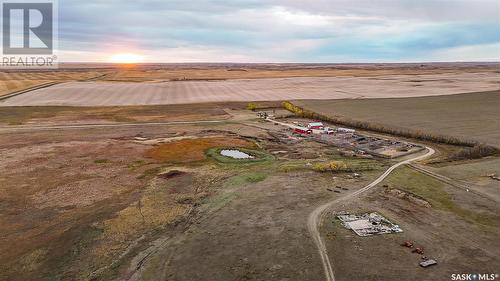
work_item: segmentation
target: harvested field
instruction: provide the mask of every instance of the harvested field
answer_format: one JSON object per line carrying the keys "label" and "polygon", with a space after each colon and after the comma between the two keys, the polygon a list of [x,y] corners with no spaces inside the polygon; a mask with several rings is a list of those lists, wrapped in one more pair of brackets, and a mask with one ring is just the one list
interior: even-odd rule
{"label": "harvested field", "polygon": [[10,72],[12,73],[4,72],[0,72],[0,97],[7,94],[50,82],[60,82],[80,80],[85,80],[102,75],[98,72],[94,71],[83,71],[79,72],[66,71],[62,72]]}
{"label": "harvested field", "polygon": [[[139,82],[154,81],[159,82],[167,80],[177,81],[190,80],[215,80],[238,79],[254,79],[277,78],[300,77],[330,77],[334,76],[345,77],[371,77],[391,75],[441,74],[444,73],[454,73],[458,68],[450,69],[441,67],[437,68],[430,68],[408,67],[408,68],[393,66],[394,67],[351,66],[338,67],[325,65],[308,67],[303,65],[298,66],[282,65],[271,66],[247,65],[237,69],[220,66],[211,68],[209,67],[179,68],[167,69],[133,69],[117,71],[103,79],[106,81]],[[461,71],[468,72],[489,71],[493,68],[462,68]]]}
{"label": "harvested field", "polygon": [[498,119],[500,112],[500,90],[491,92],[471,93],[449,96],[425,97],[398,99],[348,100],[314,101],[297,101],[295,104],[309,110],[328,116],[369,122],[384,125],[390,128],[396,128],[433,133],[440,135],[447,135],[468,140],[470,139],[500,147],[500,123]]}
{"label": "harvested field", "polygon": [[205,153],[208,149],[213,148],[236,147],[253,147],[253,144],[243,139],[222,137],[212,137],[210,138],[186,139],[175,142],[158,145],[157,147],[151,149],[146,152],[146,157],[152,158],[159,161],[182,163],[198,161],[206,159]]}
{"label": "harvested field", "polygon": [[23,94],[0,102],[0,106],[45,106],[49,105],[80,106],[156,105],[161,104],[179,104],[236,101],[268,101],[314,99],[349,99],[411,97],[447,95],[472,92],[498,90],[500,86],[498,82],[500,78],[500,73],[449,73],[430,75],[394,75],[371,77],[309,77],[247,80],[207,81],[179,81],[136,83],[114,82],[69,82]]}
{"label": "harvested field", "polygon": [[215,63],[156,64],[129,65],[125,66],[109,64],[62,63],[60,68],[68,71],[76,69],[82,70],[87,69],[97,69],[113,71],[109,75],[102,79],[108,81],[138,82],[176,80],[209,80],[277,78],[296,77],[331,77],[335,76],[350,77],[371,77],[393,75],[437,74],[463,72],[497,72],[499,63],[407,63],[399,64],[395,63],[385,64],[381,63],[373,64],[301,64],[279,63],[275,64]]}

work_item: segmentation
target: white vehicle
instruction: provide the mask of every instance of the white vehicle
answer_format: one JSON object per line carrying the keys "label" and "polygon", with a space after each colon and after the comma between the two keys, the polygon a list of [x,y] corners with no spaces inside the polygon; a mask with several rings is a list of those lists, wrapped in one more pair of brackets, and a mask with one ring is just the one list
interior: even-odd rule
{"label": "white vehicle", "polygon": [[337,132],[344,133],[355,133],[356,131],[354,129],[342,128],[337,128]]}
{"label": "white vehicle", "polygon": [[325,127],[323,131],[324,134],[326,134],[330,135],[335,133],[335,130],[331,128],[327,127]]}

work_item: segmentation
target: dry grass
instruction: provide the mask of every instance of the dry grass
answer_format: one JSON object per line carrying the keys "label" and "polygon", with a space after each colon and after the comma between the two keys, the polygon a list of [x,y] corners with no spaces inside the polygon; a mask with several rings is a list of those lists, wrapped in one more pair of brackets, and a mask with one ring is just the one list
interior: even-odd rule
{"label": "dry grass", "polygon": [[[111,264],[121,253],[125,252],[128,246],[133,241],[150,232],[156,230],[163,228],[187,215],[193,206],[186,204],[181,204],[176,201],[176,195],[168,195],[165,187],[157,184],[151,184],[144,192],[142,198],[115,214],[115,217],[101,222],[95,225],[99,231],[99,236],[95,238],[97,242],[91,251],[93,258],[92,264]],[[87,278],[90,273],[84,271],[83,278]]]}
{"label": "dry grass", "polygon": [[206,158],[205,152],[210,148],[239,147],[252,148],[254,144],[245,140],[236,138],[216,137],[209,137],[211,138],[188,139],[170,143],[162,144],[147,151],[145,156],[159,161],[181,163],[185,163],[205,160]]}
{"label": "dry grass", "polygon": [[85,122],[92,122],[98,120],[116,122],[154,122],[177,121],[217,120],[224,119],[229,117],[223,108],[228,108],[241,109],[245,107],[246,103],[217,103],[219,104],[173,105],[137,106],[111,107],[78,107],[56,106],[26,107],[0,107],[0,124],[6,124],[17,125],[27,123],[39,123],[48,122],[52,123]]}
{"label": "dry grass", "polygon": [[[448,192],[445,184],[436,179],[412,170],[406,166],[397,170],[388,177],[384,182],[385,183],[416,195],[428,202],[435,208],[450,212],[470,222],[477,223],[486,226],[500,226],[500,222],[498,214],[493,211],[486,208],[483,209],[471,208],[459,203],[457,200],[457,195],[454,196]],[[467,195],[469,198],[471,195]]]}

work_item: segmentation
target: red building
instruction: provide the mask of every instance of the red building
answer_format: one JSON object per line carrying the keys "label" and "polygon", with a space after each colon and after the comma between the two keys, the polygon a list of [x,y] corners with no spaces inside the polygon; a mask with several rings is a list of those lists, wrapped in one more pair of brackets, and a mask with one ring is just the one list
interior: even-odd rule
{"label": "red building", "polygon": [[310,129],[299,127],[294,129],[294,133],[298,134],[307,135],[312,134],[312,130]]}

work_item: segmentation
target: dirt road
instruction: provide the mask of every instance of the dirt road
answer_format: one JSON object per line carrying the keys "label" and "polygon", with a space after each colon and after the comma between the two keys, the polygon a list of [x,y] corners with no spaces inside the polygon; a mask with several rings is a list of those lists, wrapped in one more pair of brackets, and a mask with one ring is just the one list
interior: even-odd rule
{"label": "dirt road", "polygon": [[26,126],[0,126],[0,134],[5,133],[30,132],[32,131],[55,130],[78,129],[103,128],[133,127],[148,126],[170,126],[179,125],[202,124],[212,124],[228,122],[231,120],[201,120],[199,121],[183,121],[161,122],[135,123],[127,123],[105,124],[91,124],[69,125],[40,126],[24,125]]}
{"label": "dirt road", "polygon": [[428,151],[426,154],[400,162],[392,166],[377,179],[363,188],[344,197],[333,200],[315,209],[309,216],[307,223],[307,227],[311,235],[320,255],[324,270],[326,279],[328,281],[335,281],[335,278],[331,263],[323,240],[321,237],[319,229],[328,209],[332,208],[337,203],[351,199],[352,199],[371,189],[380,183],[396,169],[401,166],[407,164],[430,157],[435,153],[435,150],[429,147],[426,147]]}

